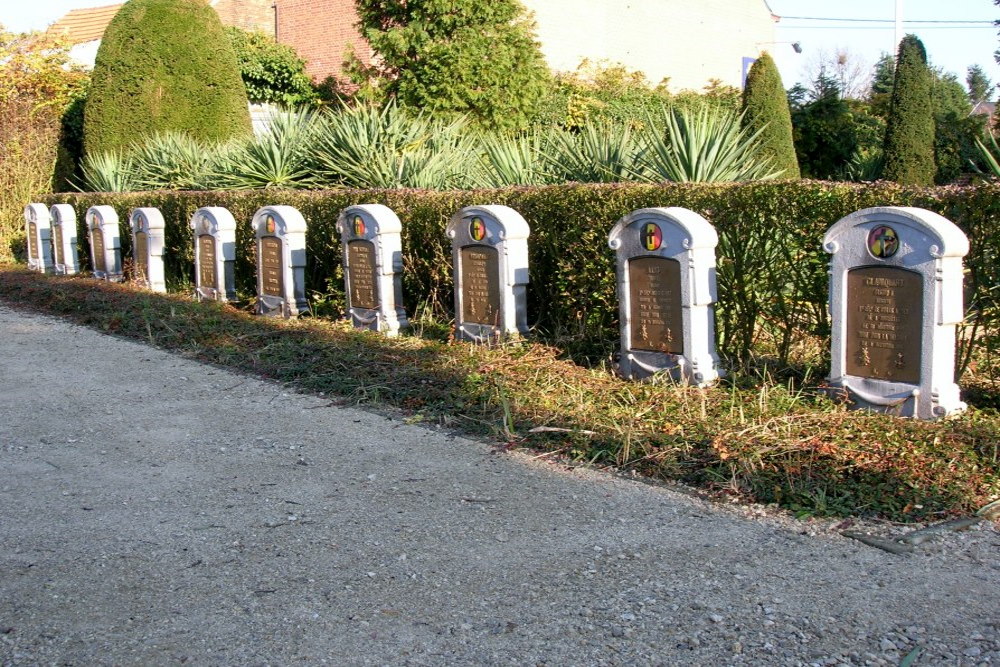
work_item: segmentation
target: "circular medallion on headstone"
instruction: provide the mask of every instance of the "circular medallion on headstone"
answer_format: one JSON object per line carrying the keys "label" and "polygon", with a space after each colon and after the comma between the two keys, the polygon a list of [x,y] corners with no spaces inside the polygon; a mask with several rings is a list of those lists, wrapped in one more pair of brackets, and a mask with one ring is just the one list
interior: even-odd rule
{"label": "circular medallion on headstone", "polygon": [[363,237],[366,231],[366,227],[363,219],[360,215],[356,215],[353,220],[353,224],[354,232],[355,236]]}
{"label": "circular medallion on headstone", "polygon": [[265,222],[265,229],[267,234],[275,234],[276,224],[274,218],[270,215],[267,215]]}
{"label": "circular medallion on headstone", "polygon": [[893,228],[886,225],[880,225],[875,227],[869,232],[867,242],[869,251],[874,257],[883,259],[892,257],[899,250],[899,239],[897,233]]}
{"label": "circular medallion on headstone", "polygon": [[470,236],[475,241],[482,241],[486,236],[486,226],[481,217],[473,217],[470,224]]}
{"label": "circular medallion on headstone", "polygon": [[648,222],[642,225],[640,237],[642,245],[647,251],[654,251],[659,249],[662,243],[662,232],[659,226],[652,222]]}

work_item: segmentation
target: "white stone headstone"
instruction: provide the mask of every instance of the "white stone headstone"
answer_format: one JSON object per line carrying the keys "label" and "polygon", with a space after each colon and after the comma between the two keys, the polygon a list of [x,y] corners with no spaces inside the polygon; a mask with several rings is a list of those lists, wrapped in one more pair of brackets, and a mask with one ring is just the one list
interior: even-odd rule
{"label": "white stone headstone", "polygon": [[342,240],[345,288],[349,313],[354,327],[380,331],[391,336],[396,335],[401,328],[409,325],[402,304],[402,282],[401,221],[390,208],[379,204],[350,206],[340,213],[336,226]]}
{"label": "white stone headstone", "polygon": [[51,231],[49,211],[45,205],[40,203],[29,203],[24,210],[25,228],[27,245],[28,267],[33,270],[45,273],[51,273],[54,267],[51,244]]}
{"label": "white stone headstone", "polygon": [[133,256],[137,280],[155,292],[166,293],[165,274],[163,257],[165,242],[165,224],[163,216],[158,209],[150,207],[141,207],[133,210],[130,215],[130,225],[132,236]]}
{"label": "white stone headstone", "polygon": [[500,337],[527,333],[526,286],[529,282],[527,241],[530,231],[528,224],[517,211],[502,205],[465,207],[453,215],[445,231],[452,242],[455,298],[456,338],[478,343],[489,342]]}
{"label": "white stone headstone", "polygon": [[56,204],[51,207],[50,212],[52,228],[53,257],[56,274],[65,275],[76,275],[79,271],[79,261],[77,248],[78,238],[76,213],[72,206],[67,204]]}
{"label": "white stone headstone", "polygon": [[832,338],[830,386],[845,392],[857,407],[904,416],[931,420],[965,409],[955,380],[955,327],[964,317],[962,284],[963,272],[962,259],[970,248],[965,234],[951,222],[937,214],[920,208],[882,207],[860,210],[836,222],[824,235],[823,246],[832,256],[830,266],[830,306]]}
{"label": "white stone headstone", "polygon": [[90,246],[93,274],[97,278],[116,282],[122,280],[122,267],[120,241],[119,219],[114,207],[103,205],[89,208],[86,214],[86,221]]}
{"label": "white stone headstone", "polygon": [[309,312],[309,308],[305,293],[305,274],[306,256],[305,241],[306,223],[300,212],[290,206],[268,206],[258,210],[252,219],[257,241],[258,296],[256,310],[258,314],[269,316],[293,317]]}
{"label": "white stone headstone", "polygon": [[615,251],[620,318],[621,349],[619,367],[623,376],[630,379],[643,379],[664,371],[677,381],[700,386],[709,385],[720,377],[719,361],[715,350],[714,305],[717,293],[715,249],[719,241],[713,226],[699,214],[682,207],[641,209],[631,212],[616,223],[609,234],[609,246]]}
{"label": "white stone headstone", "polygon": [[204,207],[197,210],[191,220],[194,242],[195,270],[195,299],[202,300],[233,301],[237,299],[235,286],[236,222],[231,213],[223,207]]}

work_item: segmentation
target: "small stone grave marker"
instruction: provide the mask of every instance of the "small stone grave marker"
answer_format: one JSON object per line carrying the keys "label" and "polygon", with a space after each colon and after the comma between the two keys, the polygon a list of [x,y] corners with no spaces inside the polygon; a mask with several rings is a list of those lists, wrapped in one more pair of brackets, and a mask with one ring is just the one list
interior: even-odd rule
{"label": "small stone grave marker", "polygon": [[306,258],[305,241],[306,223],[300,212],[290,206],[270,206],[259,209],[254,215],[253,224],[257,240],[258,296],[256,311],[260,315],[294,317],[308,312],[309,308],[305,293],[305,270]]}
{"label": "small stone grave marker", "polygon": [[402,279],[401,224],[395,213],[384,205],[372,204],[351,206],[342,211],[336,226],[342,240],[345,289],[350,316],[355,327],[379,331],[391,336],[409,324],[402,304]]}
{"label": "small stone grave marker", "polygon": [[197,210],[190,221],[194,239],[195,269],[195,299],[202,300],[233,301],[237,299],[235,286],[236,222],[231,213],[223,207],[204,207]]}
{"label": "small stone grave marker", "polygon": [[55,273],[63,275],[73,275],[79,272],[79,261],[77,247],[77,220],[75,211],[71,205],[65,204],[56,204],[51,207],[50,211],[52,230],[53,256]]}
{"label": "small stone grave marker", "polygon": [[832,324],[831,387],[841,390],[860,408],[923,419],[934,419],[965,409],[955,378],[955,325],[963,320],[962,259],[969,251],[968,239],[956,225],[934,212],[910,207],[879,207],[857,211],[835,223],[824,235],[823,248],[832,255],[830,266],[830,309]]}
{"label": "small stone grave marker", "polygon": [[621,349],[619,367],[623,376],[630,379],[643,379],[664,371],[678,381],[699,386],[709,385],[720,377],[719,362],[715,349],[714,315],[713,304],[717,300],[715,249],[719,241],[713,226],[699,214],[682,207],[637,209],[619,220],[609,234],[609,246],[615,251],[620,315]]}
{"label": "small stone grave marker", "polygon": [[89,208],[85,217],[90,244],[93,273],[96,278],[112,281],[120,281],[122,277],[119,219],[117,214],[111,206],[102,205]]}
{"label": "small stone grave marker", "polygon": [[166,292],[163,256],[165,241],[164,233],[165,223],[162,215],[158,209],[150,207],[142,207],[132,210],[130,217],[130,225],[132,234],[133,252],[137,280],[155,292]]}
{"label": "small stone grave marker", "polygon": [[455,281],[456,338],[479,343],[488,342],[503,336],[527,333],[526,286],[529,282],[527,239],[531,231],[525,219],[513,209],[500,205],[464,207],[451,218],[446,231],[451,240]]}
{"label": "small stone grave marker", "polygon": [[30,203],[25,207],[24,212],[28,260],[28,267],[33,270],[45,273],[53,272],[54,264],[52,257],[51,238],[51,229],[49,212],[44,204],[36,203]]}

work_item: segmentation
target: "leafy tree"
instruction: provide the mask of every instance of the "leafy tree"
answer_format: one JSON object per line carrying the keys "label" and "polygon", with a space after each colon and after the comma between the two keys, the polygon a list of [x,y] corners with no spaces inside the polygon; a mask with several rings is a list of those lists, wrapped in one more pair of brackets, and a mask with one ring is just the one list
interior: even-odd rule
{"label": "leafy tree", "polygon": [[123,5],[107,28],[97,54],[84,119],[84,140],[87,153],[117,150],[155,132],[182,131],[201,141],[219,141],[250,132],[246,94],[233,50],[215,10],[202,0],[130,0]]}
{"label": "leafy tree", "polygon": [[872,113],[883,118],[887,117],[890,105],[895,75],[895,59],[891,54],[883,52],[879,59],[873,67],[871,88],[868,99]]}
{"label": "leafy tree", "polygon": [[971,65],[967,69],[966,81],[969,97],[973,105],[983,102],[987,102],[991,100],[994,91],[992,82],[988,77],[982,67],[978,65]]}
{"label": "leafy tree", "polygon": [[375,63],[364,68],[355,60],[350,68],[357,83],[374,85],[389,98],[394,98],[402,105],[437,112],[465,112],[486,127],[523,127],[549,86],[549,73],[533,34],[533,25],[523,14],[523,7],[515,0],[356,0],[361,32],[376,54]]}
{"label": "leafy tree", "polygon": [[232,26],[224,28],[233,46],[249,101],[253,103],[269,103],[291,106],[313,102],[317,95],[310,78],[305,71],[305,63],[290,46],[278,43],[268,35],[260,31],[248,31]]}
{"label": "leafy tree", "polygon": [[983,138],[987,118],[971,115],[973,104],[956,75],[943,72],[937,68],[933,69],[932,100],[935,130],[934,150],[936,167],[935,182],[944,184],[952,181],[971,169],[970,161],[974,164],[980,163],[980,156],[976,146],[976,141]]}
{"label": "leafy tree", "polygon": [[933,76],[927,65],[927,55],[922,42],[915,35],[906,35],[900,43],[885,140],[885,177],[903,184],[928,185],[933,183],[936,170],[934,155],[935,138],[934,111],[932,101]]}
{"label": "leafy tree", "polygon": [[800,173],[795,151],[790,110],[788,102],[777,67],[769,54],[763,53],[753,64],[748,74],[742,98],[743,119],[741,124],[752,133],[760,132],[759,138],[762,154],[773,161],[773,168],[782,172],[783,178],[798,178]]}
{"label": "leafy tree", "polygon": [[858,141],[856,124],[848,103],[842,98],[836,81],[822,70],[812,85],[812,93],[800,86],[792,89],[789,96],[793,108],[791,113],[796,152],[802,175],[811,178],[827,179],[836,177],[854,156],[858,148]]}

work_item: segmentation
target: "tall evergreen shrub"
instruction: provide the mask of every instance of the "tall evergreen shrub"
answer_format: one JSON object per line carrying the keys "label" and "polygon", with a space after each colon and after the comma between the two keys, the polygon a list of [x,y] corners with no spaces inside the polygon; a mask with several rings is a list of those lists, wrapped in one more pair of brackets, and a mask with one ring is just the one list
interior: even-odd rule
{"label": "tall evergreen shrub", "polygon": [[915,35],[907,35],[900,43],[897,59],[891,103],[887,123],[885,142],[885,165],[883,176],[887,179],[910,185],[932,185],[936,170],[935,159],[935,125],[932,98],[933,76],[927,65],[926,51],[921,41]]}
{"label": "tall evergreen shrub", "polygon": [[794,145],[791,115],[787,97],[776,65],[769,54],[763,53],[753,64],[748,74],[742,98],[743,125],[751,134],[763,128],[759,138],[762,156],[773,159],[773,169],[782,171],[781,178],[799,178],[800,172]]}
{"label": "tall evergreen shrub", "polygon": [[97,55],[84,120],[85,151],[90,154],[120,149],[145,136],[164,131],[182,131],[197,139],[214,142],[249,133],[250,125],[246,94],[233,49],[216,12],[203,0],[128,0],[107,27]]}

